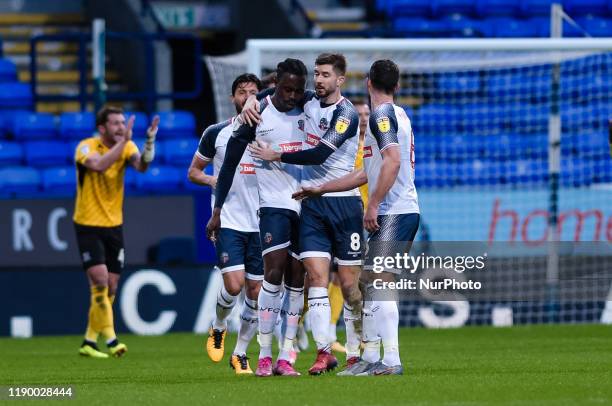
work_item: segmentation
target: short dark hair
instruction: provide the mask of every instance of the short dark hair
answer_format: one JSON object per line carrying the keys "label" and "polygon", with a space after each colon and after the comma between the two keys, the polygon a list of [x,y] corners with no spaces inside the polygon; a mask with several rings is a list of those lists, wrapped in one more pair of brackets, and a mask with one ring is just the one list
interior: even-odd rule
{"label": "short dark hair", "polygon": [[399,82],[400,75],[398,66],[392,60],[377,60],[372,65],[368,75],[372,85],[376,89],[384,92],[387,94],[393,94]]}
{"label": "short dark hair", "polygon": [[359,98],[355,99],[352,99],[351,102],[354,106],[361,105],[365,105],[369,107],[369,104],[367,100]]}
{"label": "short dark hair", "polygon": [[231,95],[233,96],[238,88],[241,84],[250,83],[255,83],[257,87],[258,91],[262,90],[262,84],[260,80],[256,75],[249,73],[244,73],[235,78],[232,84],[231,91]]}
{"label": "short dark hair", "polygon": [[281,79],[284,74],[292,74],[298,76],[307,76],[308,74],[307,68],[301,60],[290,58],[288,58],[277,64],[276,75],[277,84]]}
{"label": "short dark hair", "polygon": [[122,108],[115,106],[106,105],[97,112],[96,119],[96,127],[102,125],[106,124],[109,115],[114,114],[124,114],[124,112]]}
{"label": "short dark hair", "polygon": [[276,85],[276,71],[274,71],[261,78],[263,79],[261,81],[263,89],[264,88],[268,88]]}
{"label": "short dark hair", "polygon": [[332,65],[336,73],[343,76],[346,74],[346,70],[347,66],[346,59],[343,54],[335,53],[323,53],[318,56],[315,62],[315,65]]}

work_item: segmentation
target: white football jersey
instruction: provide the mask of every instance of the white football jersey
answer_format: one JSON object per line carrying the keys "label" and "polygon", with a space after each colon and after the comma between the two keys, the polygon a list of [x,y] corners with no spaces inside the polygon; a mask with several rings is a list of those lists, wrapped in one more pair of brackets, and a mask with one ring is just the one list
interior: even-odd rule
{"label": "white football jersey", "polygon": [[[331,105],[323,105],[312,93],[307,96],[307,100],[304,107],[304,112],[306,120],[306,148],[313,148],[320,142],[324,143],[335,151],[320,165],[304,165],[302,180],[302,186],[319,186],[329,181],[343,177],[353,171],[359,143],[359,116],[352,103],[343,97],[337,102]],[[349,191],[328,193],[323,196],[360,196],[357,188]]]}
{"label": "white football jersey", "polygon": [[[303,147],[304,135],[304,115],[302,109],[297,108],[287,112],[280,112],[274,106],[269,95],[260,102],[261,121],[257,126],[253,135],[250,127],[243,131],[246,124],[242,124],[241,128],[233,134],[239,137],[244,137],[245,141],[250,142],[254,139],[263,144],[268,146],[276,151],[289,152],[301,151]],[[299,189],[301,177],[302,166],[283,163],[279,161],[270,162],[254,159],[259,195],[259,207],[267,207],[288,209],[300,213],[301,204],[290,196]]]}
{"label": "white football jersey", "polygon": [[[232,185],[221,211],[221,223],[223,227],[244,232],[259,232],[259,226],[257,214],[259,200],[255,166],[247,149],[243,155],[235,173]],[[232,119],[208,127],[204,132],[201,138],[196,156],[205,161],[213,161],[214,177],[218,175],[224,160],[226,146],[232,134]],[[212,193],[211,204],[213,209],[215,202],[215,194]]]}
{"label": "white football jersey", "polygon": [[399,147],[401,159],[400,169],[396,179],[391,188],[380,204],[378,215],[396,214],[419,213],[418,198],[414,182],[414,168],[415,164],[414,145],[414,138],[410,120],[402,108],[390,103],[386,103],[379,106],[371,113],[364,143],[364,167],[368,180],[368,187],[370,198],[376,187],[383,160],[381,152],[392,146]]}

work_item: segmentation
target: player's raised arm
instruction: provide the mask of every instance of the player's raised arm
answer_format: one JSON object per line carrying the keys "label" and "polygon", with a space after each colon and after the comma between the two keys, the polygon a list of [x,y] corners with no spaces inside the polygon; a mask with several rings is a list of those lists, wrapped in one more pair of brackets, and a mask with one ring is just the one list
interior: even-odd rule
{"label": "player's raised arm", "polygon": [[[102,155],[95,151],[91,151],[80,148],[77,151],[77,160],[90,170],[97,172],[104,172],[118,160],[122,156],[125,146],[131,139],[132,129],[135,117],[132,115],[125,126],[125,121],[122,122],[112,123],[117,129],[113,136],[116,142],[110,149],[109,152]],[[115,120],[121,120],[122,115],[116,115],[112,118]],[[98,127],[104,127],[103,125]]]}
{"label": "player's raised arm", "polygon": [[129,162],[138,172],[145,172],[148,168],[150,164],[154,159],[155,155],[155,142],[159,124],[159,117],[156,114],[146,132],[147,136],[142,155],[136,151],[131,156],[130,154]]}

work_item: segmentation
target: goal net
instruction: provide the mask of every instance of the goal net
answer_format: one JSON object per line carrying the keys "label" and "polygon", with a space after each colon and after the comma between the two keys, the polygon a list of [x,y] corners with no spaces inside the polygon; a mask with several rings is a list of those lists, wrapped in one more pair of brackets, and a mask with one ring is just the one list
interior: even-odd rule
{"label": "goal net", "polygon": [[273,71],[278,62],[288,57],[301,59],[311,71],[318,53],[339,51],[347,57],[348,71],[342,94],[353,100],[367,100],[365,78],[371,64],[378,59],[391,59],[401,67],[401,87],[395,103],[404,107],[411,120],[415,137],[416,168],[415,175],[421,213],[421,223],[415,251],[459,252],[462,243],[467,251],[486,251],[486,271],[419,270],[415,275],[480,281],[483,287],[479,292],[455,290],[452,298],[427,292],[400,294],[401,322],[406,325],[422,325],[435,327],[485,324],[501,325],[549,322],[612,322],[612,163],[607,124],[612,115],[612,40],[606,39],[446,40],[252,40],[243,54],[205,58],[212,77],[218,121],[233,115],[233,107],[228,101],[232,80],[246,71],[262,75]]}

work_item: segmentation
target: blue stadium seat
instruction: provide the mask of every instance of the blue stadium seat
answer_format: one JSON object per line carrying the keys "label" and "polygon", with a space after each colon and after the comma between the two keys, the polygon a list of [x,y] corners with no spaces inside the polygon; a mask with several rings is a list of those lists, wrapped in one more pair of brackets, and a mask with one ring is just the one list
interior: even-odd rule
{"label": "blue stadium seat", "polygon": [[435,37],[445,33],[445,26],[443,22],[420,17],[401,17],[393,20],[394,31],[404,36],[411,37]]}
{"label": "blue stadium seat", "polygon": [[479,91],[481,86],[480,78],[478,72],[472,72],[463,72],[452,75],[444,74],[438,77],[436,81],[438,89],[443,92],[447,92],[474,93]]}
{"label": "blue stadium seat", "polygon": [[192,138],[176,140],[168,140],[163,142],[163,150],[164,152],[163,157],[166,164],[181,166],[187,168],[192,160],[194,154],[198,147],[198,139],[192,137]]}
{"label": "blue stadium seat", "polygon": [[529,20],[520,20],[512,18],[502,17],[488,19],[494,28],[493,33],[493,37],[512,38],[517,38],[540,37],[541,28],[535,25]]}
{"label": "blue stadium seat", "polygon": [[604,131],[599,132],[585,132],[568,137],[562,139],[562,148],[564,147],[564,143],[568,143],[572,153],[583,159],[604,159],[609,157],[610,147],[608,139],[608,134]]}
{"label": "blue stadium seat", "polygon": [[94,114],[90,112],[66,112],[61,114],[60,119],[60,124],[59,128],[60,136],[65,139],[82,139],[90,137],[96,132]]}
{"label": "blue stadium seat", "polygon": [[476,0],[438,0],[433,3],[433,14],[439,16],[452,14],[456,13],[468,15],[475,15],[477,12],[477,4]]}
{"label": "blue stadium seat", "polygon": [[23,157],[23,148],[21,144],[16,142],[6,141],[0,141],[0,165],[18,165],[22,163]]}
{"label": "blue stadium seat", "polygon": [[531,100],[535,102],[543,101],[548,99],[551,88],[551,81],[550,70],[539,69],[534,68],[532,69],[514,69],[499,71],[490,71],[487,80],[487,89],[491,98],[510,97],[515,99],[519,97],[525,100]]}
{"label": "blue stadium seat", "polygon": [[432,0],[389,0],[387,3],[387,16],[427,16],[431,15],[432,11]]}
{"label": "blue stadium seat", "polygon": [[42,171],[42,181],[43,187],[46,192],[65,195],[74,194],[76,193],[76,172],[74,166],[58,166],[56,167],[47,168]]}
{"label": "blue stadium seat", "polygon": [[473,19],[467,16],[460,14],[454,14],[442,17],[439,21],[443,25],[443,29],[450,37],[482,37],[489,36],[487,32],[483,31],[481,21]]}
{"label": "blue stadium seat", "polygon": [[31,110],[33,106],[33,99],[30,86],[29,84],[17,82],[9,82],[5,83],[0,83],[0,109],[11,110]]}
{"label": "blue stadium seat", "polygon": [[130,166],[128,166],[125,173],[124,178],[125,193],[130,194],[137,194],[138,184],[138,177],[142,174],[140,174],[134,169]]}
{"label": "blue stadium seat", "polygon": [[423,133],[440,135],[444,133],[456,133],[459,129],[459,124],[461,120],[462,112],[460,108],[452,105],[438,104],[425,104],[420,107],[415,117],[414,122],[415,131]]}
{"label": "blue stadium seat", "polygon": [[515,16],[519,14],[521,10],[521,2],[516,0],[478,0],[477,5],[477,10],[479,15],[484,16]]}
{"label": "blue stadium seat", "polygon": [[608,183],[612,182],[612,159],[605,157],[607,158],[591,161],[587,161],[592,164],[593,172],[593,179],[595,183]]}
{"label": "blue stadium seat", "polygon": [[34,141],[25,143],[24,144],[25,160],[28,165],[37,167],[58,166],[67,164],[72,156],[73,155],[65,142],[55,141]]}
{"label": "blue stadium seat", "polygon": [[9,82],[18,82],[17,76],[17,72],[15,64],[10,60],[6,58],[0,58],[0,83]]}
{"label": "blue stadium seat", "polygon": [[124,114],[127,122],[132,115],[136,116],[135,117],[135,121],[133,129],[133,138],[144,138],[146,135],[146,131],[149,125],[149,118],[147,114],[142,112],[135,112],[127,111]]}
{"label": "blue stadium seat", "polygon": [[608,37],[612,36],[612,19],[608,18],[604,18],[592,16],[586,16],[586,17],[577,19],[577,23],[590,35],[596,37]]}
{"label": "blue stadium seat", "polygon": [[612,13],[612,1],[608,0],[563,0],[562,3],[564,10],[572,17],[590,14],[599,15],[607,15]]}
{"label": "blue stadium seat", "polygon": [[172,192],[177,191],[185,175],[185,172],[171,166],[166,166],[158,165],[150,168],[144,174],[140,174],[137,178],[138,188],[144,191],[157,191]]}
{"label": "blue stadium seat", "polygon": [[22,166],[11,166],[0,169],[0,194],[6,195],[19,194],[32,194],[39,191],[41,183],[41,177],[39,172],[35,169]]}
{"label": "blue stadium seat", "polygon": [[15,139],[22,140],[32,140],[39,139],[54,138],[57,136],[56,120],[55,115],[48,113],[21,112],[16,114],[13,120],[13,125],[12,129]]}
{"label": "blue stadium seat", "polygon": [[560,2],[557,0],[521,0],[520,6],[522,15],[527,17],[534,16],[550,16],[551,4]]}
{"label": "blue stadium seat", "polygon": [[561,160],[561,171],[560,176],[562,185],[568,187],[578,187],[587,186],[593,183],[594,175],[593,166],[591,162],[576,158],[566,158]]}
{"label": "blue stadium seat", "polygon": [[484,147],[483,138],[485,137],[468,135],[460,135],[444,135],[440,137],[439,147],[435,148],[439,153],[438,159],[453,161],[473,160],[482,157]]}
{"label": "blue stadium seat", "polygon": [[162,139],[177,138],[184,138],[193,137],[196,135],[195,124],[195,119],[192,113],[187,111],[180,111],[163,112],[155,113],[160,116],[160,120],[158,136]]}

